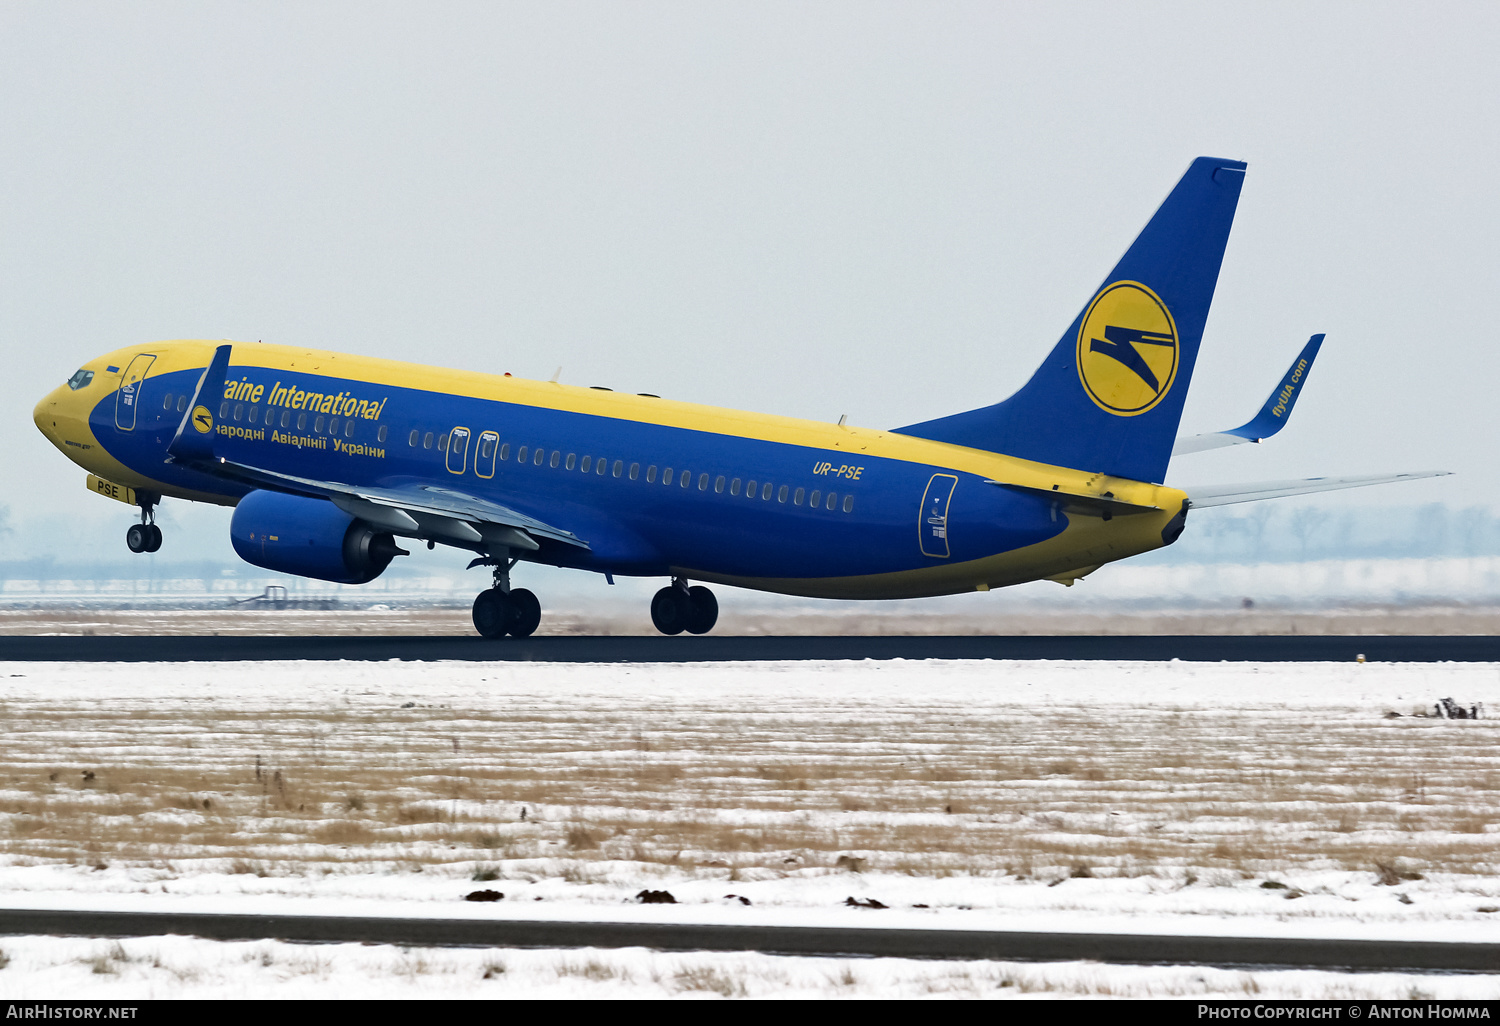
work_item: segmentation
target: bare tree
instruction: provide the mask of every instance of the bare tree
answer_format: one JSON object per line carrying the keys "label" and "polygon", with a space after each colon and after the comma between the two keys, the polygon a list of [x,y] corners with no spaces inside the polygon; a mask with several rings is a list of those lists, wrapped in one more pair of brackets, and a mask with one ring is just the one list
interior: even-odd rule
{"label": "bare tree", "polygon": [[1252,541],[1252,558],[1254,563],[1259,564],[1262,559],[1262,548],[1265,531],[1269,520],[1275,512],[1273,507],[1268,503],[1258,503],[1245,518],[1245,522]]}
{"label": "bare tree", "polygon": [[1457,518],[1459,535],[1464,555],[1471,558],[1479,555],[1484,543],[1484,538],[1490,527],[1490,515],[1486,508],[1479,506],[1470,506],[1461,511]]}
{"label": "bare tree", "polygon": [[10,525],[10,512],[8,506],[0,505],[0,581],[4,580],[3,560],[4,550],[3,540],[14,533]]}
{"label": "bare tree", "polygon": [[1328,518],[1327,513],[1315,507],[1305,506],[1292,511],[1290,522],[1290,528],[1293,535],[1298,539],[1301,549],[1301,560],[1306,563],[1308,552],[1308,546],[1312,537]]}

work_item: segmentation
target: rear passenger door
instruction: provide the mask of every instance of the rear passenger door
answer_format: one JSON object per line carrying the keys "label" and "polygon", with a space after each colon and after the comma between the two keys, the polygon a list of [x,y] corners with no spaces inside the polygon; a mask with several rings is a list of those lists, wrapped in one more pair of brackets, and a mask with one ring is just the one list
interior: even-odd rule
{"label": "rear passenger door", "polygon": [[923,555],[934,558],[950,558],[948,531],[949,510],[953,493],[958,479],[954,474],[933,474],[927,486],[919,515],[919,542]]}

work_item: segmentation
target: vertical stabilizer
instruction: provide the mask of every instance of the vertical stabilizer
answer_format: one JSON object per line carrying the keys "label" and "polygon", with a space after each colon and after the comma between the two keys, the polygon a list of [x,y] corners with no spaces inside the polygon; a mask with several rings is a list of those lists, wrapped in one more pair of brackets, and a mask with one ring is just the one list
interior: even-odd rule
{"label": "vertical stabilizer", "polygon": [[1014,395],[998,404],[898,429],[901,433],[1002,453],[1034,461],[1160,483],[1166,471],[1244,177],[1244,162],[1203,157],[1197,158],[1031,379]]}

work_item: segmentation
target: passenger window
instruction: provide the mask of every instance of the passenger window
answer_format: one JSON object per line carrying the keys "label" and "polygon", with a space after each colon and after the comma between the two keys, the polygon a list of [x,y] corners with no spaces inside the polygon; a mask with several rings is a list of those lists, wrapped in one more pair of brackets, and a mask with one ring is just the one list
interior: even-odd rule
{"label": "passenger window", "polygon": [[690,471],[682,471],[679,477],[680,486],[684,489],[688,489],[691,483],[692,476]]}
{"label": "passenger window", "polygon": [[589,454],[582,457],[581,466],[581,472],[586,474],[590,472],[592,467],[592,458]]}
{"label": "passenger window", "polygon": [[726,480],[724,475],[720,475],[715,478],[714,489],[716,494],[722,494],[724,490]]}
{"label": "passenger window", "polygon": [[252,424],[258,423],[260,412],[260,407],[252,405],[250,408],[248,420]]}
{"label": "passenger window", "polygon": [[545,450],[539,446],[534,452],[533,465],[541,467],[545,459]]}
{"label": "passenger window", "polygon": [[623,469],[623,461],[619,460],[615,460],[613,464],[612,473],[613,477],[618,478],[622,475]]}
{"label": "passenger window", "polygon": [[571,471],[575,469],[577,462],[576,454],[572,453],[569,453],[566,458],[565,465],[566,470]]}
{"label": "passenger window", "polygon": [[439,451],[447,452],[449,447],[450,437],[448,433],[445,433],[439,437],[438,444]]}
{"label": "passenger window", "polygon": [[730,494],[737,497],[740,493],[741,483],[741,479],[737,478],[732,480],[730,488]]}
{"label": "passenger window", "polygon": [[242,419],[244,410],[243,404],[235,404],[233,412],[233,417],[234,421],[238,422]]}
{"label": "passenger window", "polygon": [[756,481],[752,479],[746,484],[746,498],[754,498],[756,494],[758,485]]}
{"label": "passenger window", "polygon": [[340,418],[336,417],[330,418],[329,427],[329,434],[336,437],[339,433],[340,423]]}
{"label": "passenger window", "polygon": [[596,462],[596,466],[595,471],[597,476],[602,476],[606,473],[607,467],[607,459],[601,457]]}
{"label": "passenger window", "polygon": [[298,431],[306,430],[307,424],[307,412],[299,412],[296,423]]}
{"label": "passenger window", "polygon": [[173,404],[173,400],[174,398],[173,393],[167,392],[164,398],[164,410],[170,410]]}
{"label": "passenger window", "polygon": [[356,420],[350,419],[346,421],[345,431],[344,433],[346,440],[353,437],[356,425]]}
{"label": "passenger window", "polygon": [[831,491],[828,495],[825,508],[830,511],[835,510],[837,503],[837,494]]}
{"label": "passenger window", "polygon": [[313,429],[314,433],[322,433],[324,427],[325,419],[323,415],[318,415],[315,421]]}
{"label": "passenger window", "polygon": [[187,407],[188,398],[185,394],[179,396],[177,402],[177,413],[185,412]]}
{"label": "passenger window", "polygon": [[228,420],[230,405],[226,399],[221,405],[219,413],[219,420]]}
{"label": "passenger window", "polygon": [[388,425],[381,425],[377,434],[377,438],[380,443],[386,443],[388,436]]}
{"label": "passenger window", "polygon": [[646,479],[647,483],[653,483],[656,481],[657,473],[657,467],[654,465],[650,465],[647,470]]}
{"label": "passenger window", "polygon": [[844,513],[851,513],[854,505],[854,498],[852,494],[845,494],[842,506]]}
{"label": "passenger window", "polygon": [[777,501],[784,504],[787,500],[789,490],[787,485],[782,485],[779,490],[777,496]]}
{"label": "passenger window", "polygon": [[811,494],[809,504],[810,508],[816,508],[820,505],[822,496],[821,490],[814,490]]}
{"label": "passenger window", "polygon": [[290,424],[292,411],[288,409],[283,411],[280,420],[280,427],[284,428],[288,428]]}
{"label": "passenger window", "polygon": [[417,430],[413,429],[409,435],[409,446],[414,447],[417,445],[419,434]]}
{"label": "passenger window", "polygon": [[629,470],[629,479],[633,481],[638,479],[640,466],[638,463],[631,463]]}
{"label": "passenger window", "polygon": [[803,503],[805,495],[805,489],[800,487],[795,492],[793,499],[793,504],[800,507]]}
{"label": "passenger window", "polygon": [[769,501],[771,497],[773,488],[773,484],[769,482],[764,484],[761,496],[763,501]]}
{"label": "passenger window", "polygon": [[524,445],[519,448],[517,455],[517,461],[522,464],[526,463],[529,452],[529,447]]}
{"label": "passenger window", "polygon": [[509,443],[505,443],[501,445],[498,456],[499,461],[503,462],[507,461],[509,457],[510,447]]}
{"label": "passenger window", "polygon": [[698,480],[698,491],[706,491],[708,485],[709,475],[706,473],[700,473]]}
{"label": "passenger window", "polygon": [[550,458],[549,464],[551,468],[558,468],[561,462],[561,453],[558,451],[553,451]]}
{"label": "passenger window", "polygon": [[674,473],[673,468],[669,467],[663,471],[662,482],[666,486],[670,486],[673,482]]}
{"label": "passenger window", "polygon": [[423,437],[423,449],[431,449],[434,443],[435,435],[431,432],[426,432]]}

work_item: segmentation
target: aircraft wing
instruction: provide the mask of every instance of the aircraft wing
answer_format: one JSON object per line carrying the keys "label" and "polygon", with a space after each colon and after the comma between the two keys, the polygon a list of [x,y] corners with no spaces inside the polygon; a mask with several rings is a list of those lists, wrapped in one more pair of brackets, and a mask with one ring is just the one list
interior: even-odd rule
{"label": "aircraft wing", "polygon": [[501,547],[537,551],[539,537],[589,550],[589,543],[568,532],[503,505],[453,489],[418,483],[376,487],[298,477],[216,456],[211,408],[222,391],[232,346],[219,346],[200,380],[186,412],[167,451],[169,461],[184,463],[219,477],[227,477],[262,488],[328,499],[344,511],[394,533],[474,548]]}
{"label": "aircraft wing", "polygon": [[426,538],[472,547],[487,543],[534,551],[540,547],[534,538],[543,538],[588,550],[590,544],[569,532],[506,506],[453,489],[427,484],[410,484],[393,487],[377,487],[302,478],[221,459],[213,467],[240,480],[281,491],[329,499],[346,512],[399,535]]}
{"label": "aircraft wing", "polygon": [[1295,480],[1182,488],[1187,493],[1191,509],[1276,498],[1317,492],[1352,488],[1449,475],[1447,471],[1429,471],[1397,474],[1347,477],[1324,477]]}
{"label": "aircraft wing", "polygon": [[1255,417],[1245,424],[1225,431],[1178,437],[1171,452],[1173,456],[1251,442],[1257,443],[1275,434],[1285,426],[1325,336],[1320,333],[1312,336]]}

